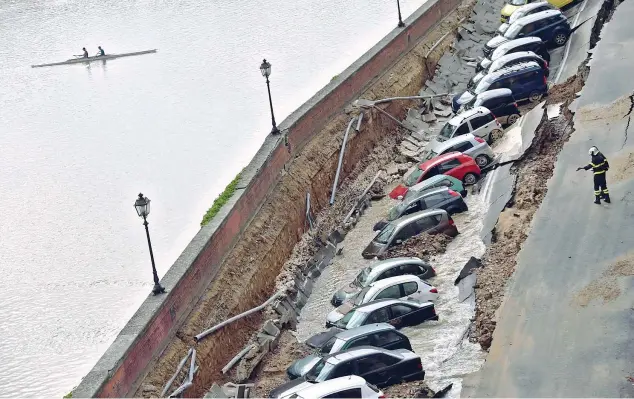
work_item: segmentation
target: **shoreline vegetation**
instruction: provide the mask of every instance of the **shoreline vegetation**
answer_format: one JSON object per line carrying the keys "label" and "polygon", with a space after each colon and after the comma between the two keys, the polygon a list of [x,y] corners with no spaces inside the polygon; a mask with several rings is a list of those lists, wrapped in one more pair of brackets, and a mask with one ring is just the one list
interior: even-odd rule
{"label": "shoreline vegetation", "polygon": [[216,215],[220,210],[224,204],[226,204],[235,192],[237,188],[242,172],[241,170],[234,178],[218,196],[214,201],[211,207],[207,211],[204,216],[200,224],[202,228],[211,221]]}

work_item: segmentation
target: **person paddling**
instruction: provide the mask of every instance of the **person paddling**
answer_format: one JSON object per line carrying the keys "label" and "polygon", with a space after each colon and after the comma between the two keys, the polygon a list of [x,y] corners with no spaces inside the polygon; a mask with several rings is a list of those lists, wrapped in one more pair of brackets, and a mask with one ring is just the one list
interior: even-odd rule
{"label": "person paddling", "polygon": [[89,56],[87,51],[85,47],[82,48],[83,52],[83,55],[76,55],[76,57],[88,58]]}
{"label": "person paddling", "polygon": [[98,46],[98,52],[96,56],[105,56],[105,52],[104,51],[101,47],[102,46]]}

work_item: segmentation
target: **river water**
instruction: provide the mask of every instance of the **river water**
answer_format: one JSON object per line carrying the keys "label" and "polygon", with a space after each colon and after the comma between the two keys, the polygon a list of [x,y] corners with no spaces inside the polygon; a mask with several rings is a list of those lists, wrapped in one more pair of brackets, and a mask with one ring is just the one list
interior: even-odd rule
{"label": "river water", "polygon": [[[0,311],[3,316],[0,331],[0,396],[59,396],[70,391],[91,368],[152,288],[150,264],[142,225],[132,206],[139,190],[153,200],[149,220],[159,275],[163,275],[197,231],[199,221],[216,196],[250,159],[270,130],[266,88],[258,67],[265,56],[272,64],[272,95],[279,122],[397,25],[396,4],[391,0],[201,1],[7,0],[0,2],[0,205]],[[86,46],[92,55],[100,44],[108,54],[158,48],[157,54],[79,65],[32,69],[29,65],[66,60]],[[425,0],[401,0],[404,18],[423,4]]]}

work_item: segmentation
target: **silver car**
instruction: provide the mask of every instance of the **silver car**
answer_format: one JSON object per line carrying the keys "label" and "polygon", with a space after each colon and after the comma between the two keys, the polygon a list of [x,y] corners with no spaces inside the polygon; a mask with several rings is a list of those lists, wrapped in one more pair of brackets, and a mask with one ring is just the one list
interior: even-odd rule
{"label": "silver car", "polygon": [[447,153],[455,151],[461,152],[473,158],[478,166],[482,168],[488,165],[494,160],[495,156],[491,148],[484,139],[477,137],[470,133],[461,135],[442,142],[435,140],[430,141],[422,155],[422,162]]}

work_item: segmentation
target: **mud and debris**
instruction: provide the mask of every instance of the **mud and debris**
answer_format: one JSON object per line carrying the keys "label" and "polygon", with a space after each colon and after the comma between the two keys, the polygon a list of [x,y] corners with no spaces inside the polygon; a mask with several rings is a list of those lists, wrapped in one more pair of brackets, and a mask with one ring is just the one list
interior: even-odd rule
{"label": "mud and debris", "polygon": [[405,241],[400,245],[392,247],[383,254],[378,257],[380,260],[398,257],[418,257],[424,260],[429,260],[431,256],[440,254],[445,252],[448,244],[452,241],[452,237],[442,234],[428,235],[430,234],[420,234]]}
{"label": "mud and debris", "polygon": [[427,385],[424,381],[414,381],[412,382],[407,382],[396,385],[391,386],[383,389],[382,390],[387,397],[394,398],[434,398],[436,393],[431,389]]}
{"label": "mud and debris", "polygon": [[575,304],[582,307],[586,307],[594,301],[600,300],[604,303],[610,302],[621,296],[621,285],[619,279],[623,277],[627,277],[634,276],[634,253],[630,253],[617,260],[605,270],[599,278],[591,282],[577,293],[573,300]]}

